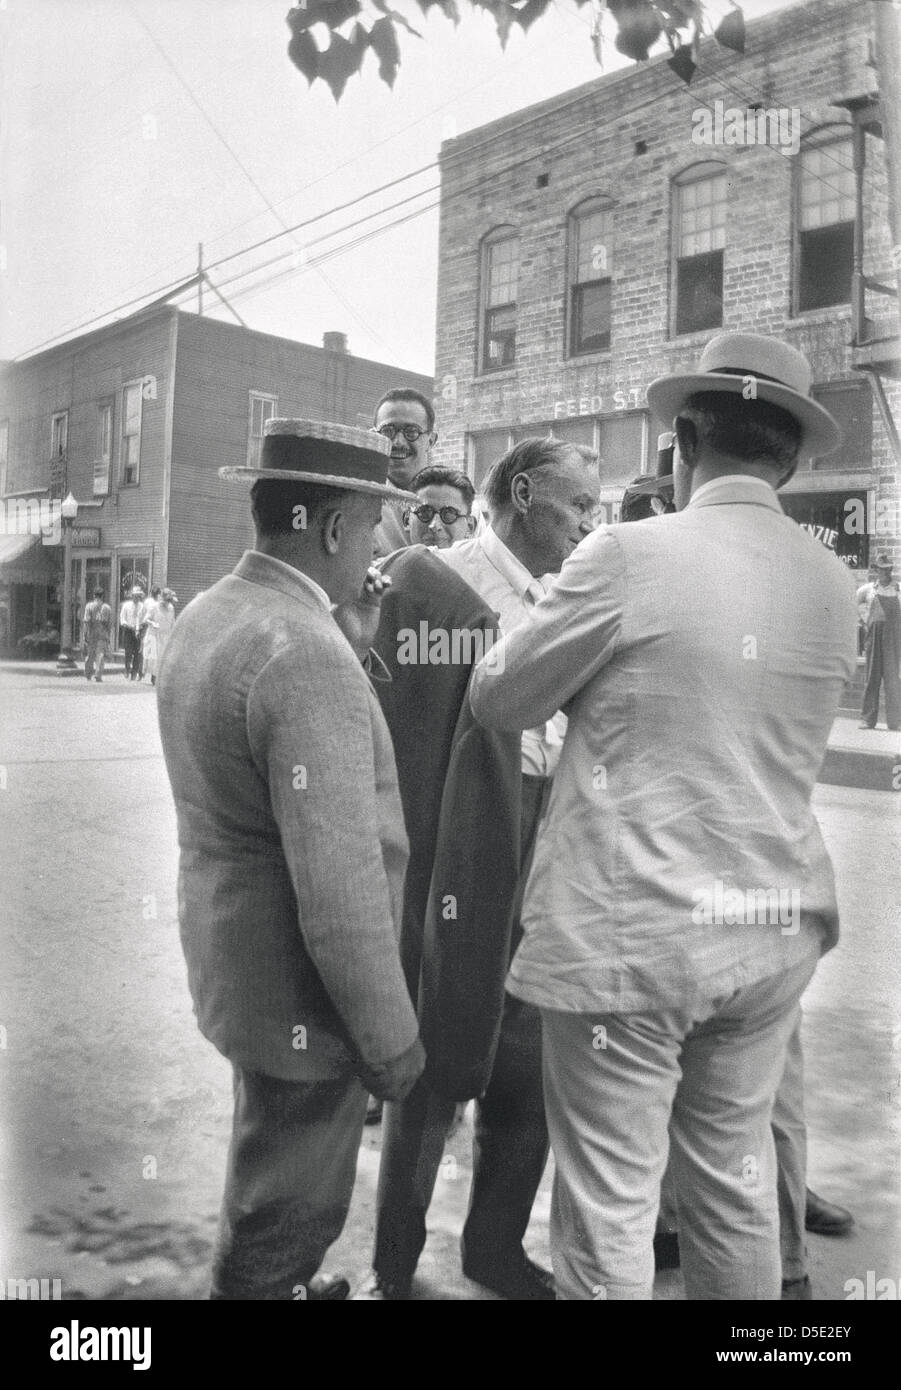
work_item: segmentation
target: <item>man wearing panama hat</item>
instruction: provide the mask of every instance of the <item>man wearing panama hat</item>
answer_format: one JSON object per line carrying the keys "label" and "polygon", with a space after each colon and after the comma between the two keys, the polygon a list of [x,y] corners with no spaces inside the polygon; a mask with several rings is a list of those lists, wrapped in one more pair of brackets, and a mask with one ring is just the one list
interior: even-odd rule
{"label": "man wearing panama hat", "polygon": [[385,498],[409,499],[387,483],[389,444],[367,431],[313,421],[269,420],[259,467],[221,468],[222,477],[250,480],[256,543],[229,574],[194,601],[174,628],[158,681],[161,738],[178,814],[180,928],[200,1031],[233,1063],[235,1096],[234,1125],[213,1277],[214,1299],[338,1299],[348,1296],[348,1281],[316,1275],[323,1257],[343,1227],[352,1191],[368,1090],[388,1100],[401,1100],[423,1069],[423,1053],[396,946],[408,847],[389,732],[366,675],[332,609],[352,628],[357,605],[377,604],[379,583],[367,578],[374,530]]}
{"label": "man wearing panama hat", "polygon": [[493,729],[530,727],[559,707],[570,713],[567,734],[523,909],[524,938],[510,971],[508,991],[542,1008],[546,1107],[556,1169],[550,1240],[559,1298],[649,1299],[653,1291],[653,1226],[668,1153],[679,1196],[682,1264],[689,1299],[779,1299],[781,1292],[775,1153],[769,1119],[801,999],[820,953],[835,944],[838,923],[832,869],[809,804],[833,719],[856,654],[854,586],[845,566],[783,514],[775,490],[793,475],[799,456],[828,454],[842,437],[832,417],[810,397],[810,366],[801,354],[770,337],[728,333],[707,344],[697,371],[662,377],[647,389],[651,408],[674,423],[678,444],[673,480],[677,514],[595,532],[575,550],[529,625],[505,638],[493,670],[483,661],[472,676],[471,700],[476,717]]}

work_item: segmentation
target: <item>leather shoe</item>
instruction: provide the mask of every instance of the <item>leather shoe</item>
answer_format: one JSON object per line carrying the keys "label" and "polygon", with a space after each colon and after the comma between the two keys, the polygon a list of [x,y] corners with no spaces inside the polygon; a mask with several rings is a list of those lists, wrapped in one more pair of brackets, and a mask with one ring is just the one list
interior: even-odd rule
{"label": "leather shoe", "polygon": [[342,1276],[317,1273],[307,1284],[307,1301],[343,1301],[348,1298],[350,1291],[350,1285],[348,1280]]}
{"label": "leather shoe", "polygon": [[555,1285],[552,1273],[536,1264],[521,1251],[506,1262],[494,1256],[491,1263],[482,1263],[470,1258],[463,1258],[463,1273],[468,1278],[506,1299],[513,1301],[556,1301]]}
{"label": "leather shoe", "polygon": [[355,1292],[351,1301],[404,1301],[410,1298],[411,1289],[409,1284],[402,1285],[384,1280],[376,1271],[372,1270],[367,1276],[360,1288]]}
{"label": "leather shoe", "polygon": [[781,1301],[811,1301],[813,1297],[810,1279],[807,1275],[800,1279],[782,1281]]}
{"label": "leather shoe", "polygon": [[679,1237],[677,1232],[657,1232],[653,1238],[655,1268],[657,1272],[680,1268],[680,1263]]}
{"label": "leather shoe", "polygon": [[806,1194],[805,1228],[809,1232],[822,1235],[835,1236],[844,1236],[854,1228],[854,1218],[850,1211],[826,1201],[808,1188]]}

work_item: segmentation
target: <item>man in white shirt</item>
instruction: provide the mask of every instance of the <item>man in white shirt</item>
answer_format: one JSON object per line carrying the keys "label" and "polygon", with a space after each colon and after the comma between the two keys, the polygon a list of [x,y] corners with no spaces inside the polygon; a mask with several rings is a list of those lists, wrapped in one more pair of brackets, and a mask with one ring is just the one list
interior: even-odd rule
{"label": "man in white shirt", "polygon": [[[379,402],[375,411],[373,429],[390,442],[389,479],[394,488],[408,489],[412,478],[430,462],[431,450],[437,439],[434,408],[429,400],[414,388],[398,387],[388,391]],[[386,502],[383,506],[382,517],[374,532],[374,556],[382,558],[410,544],[410,535],[404,527],[402,510],[396,503]]]}
{"label": "man in white shirt", "polygon": [[[527,1258],[521,1246],[546,1161],[548,1146],[541,1078],[541,1019],[535,1007],[505,995],[496,1054],[486,1090],[477,1105],[470,1204],[462,1240],[463,1274],[509,1299],[539,1301],[555,1298],[552,1276]],[[544,576],[556,572],[582,539],[593,530],[599,491],[598,473],[573,446],[551,438],[523,440],[495,464],[484,486],[492,522],[482,535],[434,552],[498,614],[502,633],[529,622],[532,607],[546,592]],[[386,1105],[379,1187],[374,1276],[366,1297],[405,1298],[425,1239],[425,1219],[454,1105],[429,1092],[423,1081],[401,1105]],[[561,749],[563,719],[547,719],[521,736],[522,800],[519,882],[512,900],[497,903],[511,933],[510,956],[520,942],[519,911],[535,839]]]}
{"label": "man in white shirt", "polygon": [[124,650],[125,678],[135,680],[140,679],[141,665],[140,630],[143,622],[144,592],[138,585],[131,590],[130,597],[120,606],[119,623]]}

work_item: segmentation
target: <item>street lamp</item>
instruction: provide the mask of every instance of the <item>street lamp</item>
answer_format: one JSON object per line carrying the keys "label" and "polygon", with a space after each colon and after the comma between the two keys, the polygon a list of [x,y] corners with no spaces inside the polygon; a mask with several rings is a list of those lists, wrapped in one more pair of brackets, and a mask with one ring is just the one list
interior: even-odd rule
{"label": "street lamp", "polygon": [[60,504],[63,538],[63,587],[62,606],[61,647],[56,669],[61,673],[73,670],[77,665],[72,650],[71,571],[72,526],[78,511],[78,503],[71,490]]}

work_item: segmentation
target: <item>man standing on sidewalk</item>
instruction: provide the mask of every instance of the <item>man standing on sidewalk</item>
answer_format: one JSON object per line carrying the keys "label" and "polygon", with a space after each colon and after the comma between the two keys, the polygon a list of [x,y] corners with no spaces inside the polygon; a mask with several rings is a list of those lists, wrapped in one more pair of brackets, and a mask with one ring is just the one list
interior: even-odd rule
{"label": "man standing on sidewalk", "polygon": [[[387,391],[376,407],[373,429],[390,443],[389,480],[395,488],[408,489],[412,478],[429,463],[431,450],[437,439],[434,408],[429,400],[414,388],[400,387]],[[396,504],[386,503],[374,534],[374,553],[379,559],[411,544],[410,535],[404,528],[402,511]]]}
{"label": "man standing on sidewalk", "polygon": [[120,606],[119,623],[124,649],[124,666],[126,679],[138,679],[140,675],[140,632],[143,621],[143,606],[144,592],[138,585],[131,590],[129,598]]}
{"label": "man standing on sidewalk", "polygon": [[109,651],[111,633],[112,615],[110,606],[104,602],[104,590],[98,586],[93,592],[93,600],[86,605],[84,614],[85,676],[89,680],[93,677],[96,683],[101,683],[105,659]]}
{"label": "man standing on sidewalk", "polygon": [[368,1091],[389,1100],[402,1100],[422,1071],[424,1057],[397,947],[407,843],[390,736],[369,681],[332,611],[373,605],[377,591],[363,592],[382,500],[412,500],[386,485],[388,446],[368,431],[318,422],[270,419],[259,465],[220,469],[225,478],[251,479],[256,542],[233,571],[194,601],[173,629],[158,682],[160,731],[178,816],[180,928],[200,1031],[233,1063],[236,1107],[211,1295],[218,1300],[341,1299],[350,1291],[346,1280],[316,1275],[323,1257],[343,1228],[352,1193]]}
{"label": "man standing on sidewalk", "polygon": [[893,579],[892,560],[887,554],[877,556],[875,564],[877,578],[869,603],[866,622],[866,681],[860,727],[874,729],[878,720],[880,689],[884,685],[887,729],[896,731],[901,729],[901,626],[901,603],[898,585]]}

